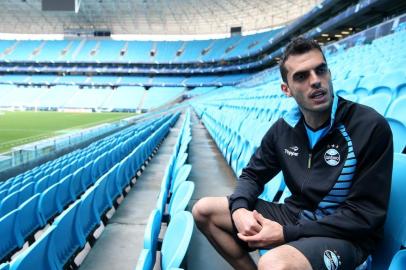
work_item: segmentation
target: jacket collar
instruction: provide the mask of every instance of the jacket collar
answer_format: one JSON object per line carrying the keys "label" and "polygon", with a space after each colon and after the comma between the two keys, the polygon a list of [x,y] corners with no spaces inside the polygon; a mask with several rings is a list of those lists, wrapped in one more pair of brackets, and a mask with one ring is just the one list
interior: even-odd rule
{"label": "jacket collar", "polygon": [[[298,105],[294,106],[291,110],[287,112],[283,118],[286,123],[293,128],[298,124],[303,115],[302,114],[300,110]],[[329,129],[331,129],[335,121],[339,98],[335,93],[333,96],[332,110],[331,108],[330,124]]]}

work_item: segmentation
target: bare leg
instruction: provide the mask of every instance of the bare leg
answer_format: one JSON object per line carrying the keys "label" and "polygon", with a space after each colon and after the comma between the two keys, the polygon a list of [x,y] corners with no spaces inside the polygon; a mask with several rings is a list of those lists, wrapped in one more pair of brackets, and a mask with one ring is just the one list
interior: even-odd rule
{"label": "bare leg", "polygon": [[207,197],[198,201],[193,208],[193,214],[196,224],[199,229],[207,238],[224,259],[229,262],[235,269],[242,270],[252,270],[257,268],[249,253],[239,246],[239,245],[232,236],[233,229],[231,221],[231,217],[228,206],[228,200],[224,197]]}
{"label": "bare leg", "polygon": [[282,269],[297,270],[312,270],[312,267],[307,259],[300,251],[293,247],[288,245],[283,245],[272,249],[260,258],[258,265],[258,270],[264,270],[269,269],[278,270]]}

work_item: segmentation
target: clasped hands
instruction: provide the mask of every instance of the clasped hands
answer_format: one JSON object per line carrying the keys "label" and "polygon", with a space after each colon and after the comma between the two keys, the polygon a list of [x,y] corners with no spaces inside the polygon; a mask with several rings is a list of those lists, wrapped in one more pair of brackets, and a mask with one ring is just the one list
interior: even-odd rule
{"label": "clasped hands", "polygon": [[232,215],[233,220],[238,231],[238,237],[243,241],[247,242],[248,246],[252,248],[266,248],[272,245],[276,245],[281,244],[284,242],[283,230],[282,226],[278,223],[271,220],[265,218],[259,213],[255,209],[254,211],[250,211],[244,208],[241,208],[234,211]]}

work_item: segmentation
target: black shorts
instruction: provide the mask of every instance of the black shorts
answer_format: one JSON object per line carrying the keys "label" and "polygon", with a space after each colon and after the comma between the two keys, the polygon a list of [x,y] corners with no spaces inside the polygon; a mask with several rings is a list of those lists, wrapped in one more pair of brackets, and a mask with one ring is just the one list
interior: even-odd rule
{"label": "black shorts", "polygon": [[[308,260],[314,270],[323,269],[333,270],[344,269],[354,269],[365,261],[368,256],[367,252],[361,248],[356,244],[346,240],[326,237],[304,237],[286,244],[295,248],[301,252]],[[282,225],[292,225],[297,224],[297,219],[296,215],[286,208],[284,204],[280,204],[270,203],[260,199],[258,199],[254,208],[266,218],[275,221]],[[232,222],[234,231],[233,235],[237,242],[246,250],[250,252],[256,249],[248,247],[247,243],[238,238],[237,234],[237,230],[233,221]]]}

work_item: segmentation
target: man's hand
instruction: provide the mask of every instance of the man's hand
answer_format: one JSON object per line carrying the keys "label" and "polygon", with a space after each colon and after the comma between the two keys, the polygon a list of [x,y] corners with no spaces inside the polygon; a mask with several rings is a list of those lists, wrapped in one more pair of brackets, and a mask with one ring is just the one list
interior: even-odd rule
{"label": "man's hand", "polygon": [[254,216],[252,211],[250,211],[244,208],[240,208],[240,209],[235,210],[232,215],[232,218],[239,233],[237,233],[246,236],[251,236],[257,234],[260,230],[261,232],[262,227]]}
{"label": "man's hand", "polygon": [[263,228],[257,233],[253,235],[245,235],[241,233],[238,233],[238,237],[242,240],[248,243],[248,247],[259,248],[264,248],[277,244],[281,244],[284,242],[283,229],[282,225],[278,223],[265,218],[261,214],[254,210],[253,215],[255,219]]}

